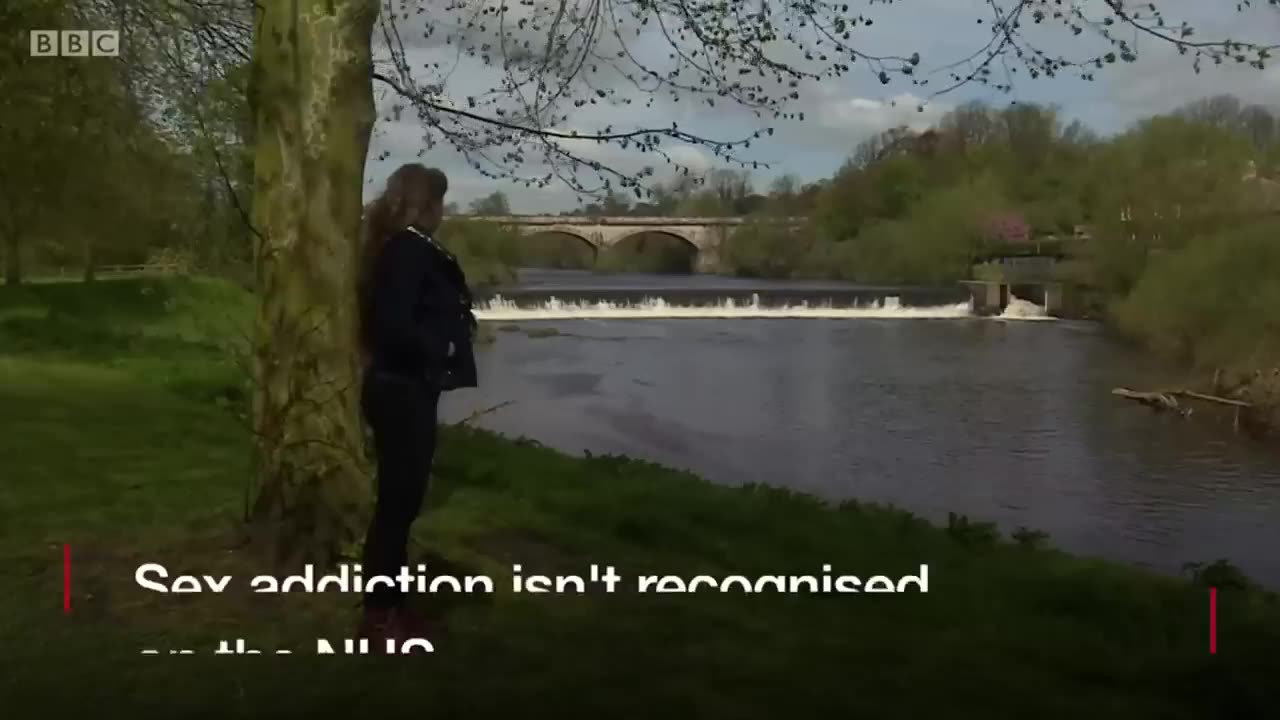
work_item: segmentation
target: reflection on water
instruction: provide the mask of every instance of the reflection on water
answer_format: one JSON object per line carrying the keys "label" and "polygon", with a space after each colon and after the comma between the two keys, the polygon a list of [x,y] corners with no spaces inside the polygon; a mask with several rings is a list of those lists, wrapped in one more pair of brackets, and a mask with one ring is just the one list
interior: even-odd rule
{"label": "reflection on water", "polygon": [[[1114,385],[1145,385],[1144,360],[1108,343],[1092,325],[1068,322],[1030,323],[970,318],[897,320],[867,317],[843,319],[588,319],[524,322],[525,327],[555,327],[562,335],[533,339],[520,332],[499,333],[498,343],[480,351],[481,388],[450,394],[441,413],[447,421],[511,400],[512,404],[483,418],[481,425],[573,452],[622,453],[688,469],[722,483],[767,482],[830,497],[886,501],[939,521],[950,511],[999,522],[1006,530],[1022,525],[1048,532],[1057,546],[1176,572],[1184,562],[1228,558],[1259,580],[1280,587],[1280,460],[1258,448],[1195,424],[1157,416],[1108,395]],[[624,283],[647,294],[659,283],[649,278],[602,279],[587,276],[558,277],[561,284]],[[671,284],[660,291],[669,302],[679,303],[681,291]],[[680,278],[686,284],[729,282]],[[756,284],[747,288],[768,293],[772,286]]]}

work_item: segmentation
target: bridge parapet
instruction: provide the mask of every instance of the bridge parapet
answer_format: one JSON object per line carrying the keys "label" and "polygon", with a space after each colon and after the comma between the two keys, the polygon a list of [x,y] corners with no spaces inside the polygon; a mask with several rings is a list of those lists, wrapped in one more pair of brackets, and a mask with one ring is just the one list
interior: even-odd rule
{"label": "bridge parapet", "polygon": [[769,217],[751,218],[737,216],[721,217],[619,216],[579,216],[533,215],[481,216],[459,215],[453,219],[479,221],[510,225],[544,226],[550,225],[619,226],[734,226],[752,222],[799,225],[808,221],[803,217],[773,218]]}

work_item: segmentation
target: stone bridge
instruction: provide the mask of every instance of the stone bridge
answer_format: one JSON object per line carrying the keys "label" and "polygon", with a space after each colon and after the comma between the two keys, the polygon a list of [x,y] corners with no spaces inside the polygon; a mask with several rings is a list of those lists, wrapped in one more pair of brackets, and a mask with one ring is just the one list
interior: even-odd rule
{"label": "stone bridge", "polygon": [[590,246],[597,255],[602,250],[639,234],[658,233],[679,239],[691,246],[695,252],[694,271],[701,273],[713,273],[721,269],[721,248],[738,226],[751,222],[797,226],[804,222],[805,218],[769,218],[761,219],[737,217],[553,216],[456,216],[458,220],[484,221],[514,228],[521,235],[559,234],[577,238]]}

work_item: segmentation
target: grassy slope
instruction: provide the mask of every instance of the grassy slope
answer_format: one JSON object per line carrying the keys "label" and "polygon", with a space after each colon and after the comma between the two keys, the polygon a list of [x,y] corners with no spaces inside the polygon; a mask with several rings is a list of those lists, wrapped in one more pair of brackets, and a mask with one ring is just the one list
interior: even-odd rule
{"label": "grassy slope", "polygon": [[[206,281],[115,281],[92,286],[50,285],[0,293],[0,669],[0,708],[38,702],[47,717],[57,708],[117,707],[216,718],[319,709],[365,714],[380,703],[446,714],[525,714],[552,705],[573,715],[753,717],[884,714],[899,717],[1155,718],[1264,717],[1280,703],[1280,612],[1273,599],[1241,591],[1222,593],[1219,656],[1207,655],[1207,592],[1184,582],[984,538],[984,533],[937,529],[898,511],[856,506],[829,508],[812,499],[764,488],[727,489],[644,463],[612,458],[582,460],[475,431],[447,429],[415,557],[446,558],[458,571],[492,574],[501,589],[494,597],[440,598],[447,629],[434,656],[389,658],[217,657],[210,654],[219,639],[245,638],[262,649],[314,647],[314,637],[345,638],[355,622],[354,596],[158,595],[136,587],[132,573],[141,562],[163,562],[176,572],[231,574],[242,581],[265,570],[235,540],[248,470],[248,438],[238,417],[244,389],[224,342],[245,317],[250,301],[228,286]],[[641,573],[714,574],[819,573],[824,562],[850,574],[905,573],[930,563],[930,592],[925,595],[519,595],[502,591],[511,562],[546,573],[584,573],[590,563],[613,563],[625,578]],[[76,611],[61,614],[61,542],[73,545]],[[200,649],[189,657],[141,657],[142,647]]]}

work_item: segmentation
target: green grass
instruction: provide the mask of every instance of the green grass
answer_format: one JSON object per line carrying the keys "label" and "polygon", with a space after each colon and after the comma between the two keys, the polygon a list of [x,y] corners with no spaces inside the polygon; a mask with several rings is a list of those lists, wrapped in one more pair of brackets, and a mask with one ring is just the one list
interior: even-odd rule
{"label": "green grass", "polygon": [[[1220,655],[1207,653],[1207,590],[1191,583],[994,538],[990,528],[956,517],[948,528],[933,527],[901,511],[850,504],[833,508],[809,497],[761,487],[726,488],[646,463],[613,457],[576,459],[524,442],[461,428],[445,428],[426,515],[419,525],[413,557],[495,577],[495,596],[438,597],[434,610],[448,627],[434,655],[414,657],[308,657],[316,637],[348,637],[356,619],[354,595],[150,594],[133,583],[133,571],[143,562],[162,562],[175,573],[232,575],[241,582],[266,571],[240,542],[238,528],[250,466],[241,377],[229,354],[236,340],[214,328],[242,327],[251,304],[237,290],[213,281],[120,281],[89,287],[60,283],[0,292],[0,675],[0,708],[33,708],[48,717],[109,707],[147,717],[253,717],[314,712],[363,718],[383,708],[413,708],[423,715],[655,717],[1262,718],[1280,708],[1280,610],[1272,596],[1238,588],[1220,592]],[[837,573],[901,575],[930,564],[929,594],[804,596],[720,594],[672,595],[592,592],[584,596],[514,594],[505,590],[512,562],[529,572],[584,574],[591,563],[612,564],[626,580],[641,574],[817,574],[829,562]],[[263,649],[292,648],[294,656],[213,657],[218,640],[240,637]],[[74,613],[61,614],[61,544],[73,546]],[[141,656],[145,647],[201,650],[193,656]]]}

